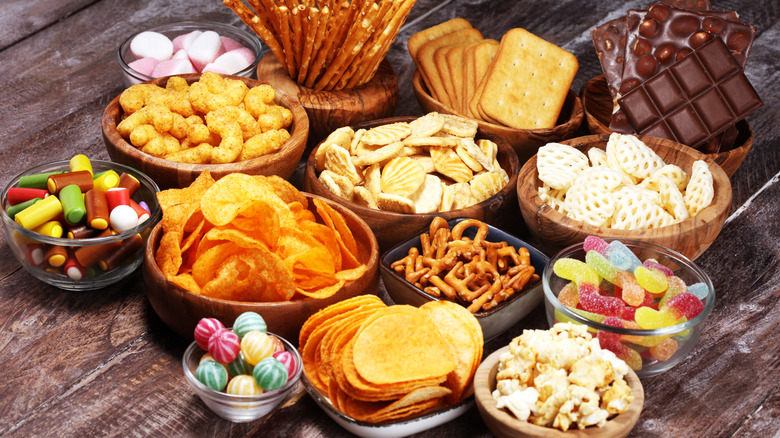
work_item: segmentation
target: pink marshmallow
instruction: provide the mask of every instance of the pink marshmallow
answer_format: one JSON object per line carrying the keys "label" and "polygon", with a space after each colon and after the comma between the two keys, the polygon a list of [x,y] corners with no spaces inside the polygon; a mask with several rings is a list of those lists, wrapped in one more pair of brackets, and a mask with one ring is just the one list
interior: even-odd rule
{"label": "pink marshmallow", "polygon": [[159,77],[183,74],[194,73],[196,72],[189,60],[185,59],[172,59],[170,60],[162,61],[157,65],[152,73],[152,76]]}
{"label": "pink marshmallow", "polygon": [[186,34],[179,35],[173,39],[172,43],[174,52],[184,49],[185,51],[189,50],[192,44],[203,32],[198,30],[194,30]]}
{"label": "pink marshmallow", "polygon": [[255,55],[250,49],[242,47],[242,48],[229,51],[223,54],[213,61],[214,64],[233,74],[243,70],[250,66],[255,59]]}
{"label": "pink marshmallow", "polygon": [[169,59],[173,53],[173,44],[169,38],[162,34],[151,31],[146,31],[140,33],[134,37],[130,44],[130,51],[138,58],[150,57],[162,61]]}
{"label": "pink marshmallow", "polygon": [[157,59],[149,57],[138,59],[128,64],[129,67],[137,72],[147,76],[152,76],[153,69],[160,63]]}
{"label": "pink marshmallow", "polygon": [[233,39],[229,37],[224,36],[220,36],[225,52],[229,52],[233,50],[243,48],[244,46],[240,43]]}
{"label": "pink marshmallow", "polygon": [[189,56],[186,50],[182,49],[179,49],[179,50],[175,52],[171,59],[185,59],[189,61]]}
{"label": "pink marshmallow", "polygon": [[219,34],[213,31],[205,31],[193,41],[188,53],[193,65],[198,71],[202,71],[205,66],[213,61],[224,52]]}
{"label": "pink marshmallow", "polygon": [[231,72],[218,65],[214,63],[208,63],[202,70],[202,72],[211,72],[226,75],[232,74]]}

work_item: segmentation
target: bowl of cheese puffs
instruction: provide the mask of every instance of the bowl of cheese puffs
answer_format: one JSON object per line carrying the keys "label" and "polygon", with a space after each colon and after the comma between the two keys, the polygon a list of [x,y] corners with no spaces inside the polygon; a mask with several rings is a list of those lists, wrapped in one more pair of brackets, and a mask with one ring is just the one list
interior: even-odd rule
{"label": "bowl of cheese puffs", "polygon": [[128,165],[140,170],[155,180],[162,189],[184,187],[193,182],[202,171],[207,170],[217,179],[225,175],[238,172],[255,175],[276,175],[286,179],[293,173],[305,150],[309,129],[308,116],[298,101],[285,93],[251,78],[207,72],[159,78],[128,88],[110,102],[103,113],[102,124],[103,137],[109,155],[113,161]]}

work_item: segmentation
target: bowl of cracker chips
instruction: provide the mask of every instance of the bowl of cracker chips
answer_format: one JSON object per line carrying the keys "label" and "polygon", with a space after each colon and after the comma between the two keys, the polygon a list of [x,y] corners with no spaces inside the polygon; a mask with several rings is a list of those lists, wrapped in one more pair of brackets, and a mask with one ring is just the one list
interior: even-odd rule
{"label": "bowl of cracker chips", "polygon": [[200,318],[211,317],[230,322],[243,312],[253,311],[261,315],[283,338],[296,339],[303,322],[312,314],[326,306],[356,295],[376,292],[378,284],[378,245],[369,227],[356,215],[342,206],[317,196],[301,192],[280,177],[231,174],[216,181],[205,171],[187,188],[160,191],[159,197],[163,215],[162,222],[152,230],[144,253],[144,275],[147,296],[159,318],[182,337],[190,338]]}
{"label": "bowl of cracker chips", "polygon": [[517,196],[523,218],[530,232],[547,252],[554,253],[573,244],[581,242],[590,235],[608,238],[639,240],[670,248],[693,260],[705,251],[716,238],[724,224],[731,205],[732,190],[728,176],[711,158],[692,148],[673,141],[653,137],[613,134],[586,136],[544,146],[523,166],[518,177]]}
{"label": "bowl of cracker chips", "polygon": [[111,160],[139,169],[154,179],[162,189],[185,187],[194,181],[206,169],[217,179],[232,172],[259,175],[277,175],[287,179],[293,172],[305,151],[309,128],[308,117],[298,101],[285,93],[259,81],[241,76],[230,76],[207,72],[202,74],[191,74],[159,78],[128,88],[110,102],[103,113],[102,128],[104,142]]}
{"label": "bowl of cracker chips", "polygon": [[476,122],[463,117],[433,112],[420,117],[400,117],[378,120],[353,127],[342,127],[330,134],[308,157],[304,178],[304,189],[345,206],[360,216],[372,229],[382,249],[387,249],[419,233],[438,215],[446,219],[470,217],[498,226],[508,225],[516,204],[514,189],[519,162],[514,151],[503,138],[481,131]]}

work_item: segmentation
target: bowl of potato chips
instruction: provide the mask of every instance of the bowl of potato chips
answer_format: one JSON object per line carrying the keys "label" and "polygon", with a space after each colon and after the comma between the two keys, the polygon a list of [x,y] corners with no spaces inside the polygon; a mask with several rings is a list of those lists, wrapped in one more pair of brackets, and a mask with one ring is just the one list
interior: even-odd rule
{"label": "bowl of potato chips", "polygon": [[307,162],[304,178],[304,189],[345,206],[356,213],[372,228],[382,249],[387,249],[417,234],[437,216],[447,219],[470,217],[498,226],[508,225],[512,219],[516,196],[515,189],[519,162],[514,151],[503,138],[481,131],[476,122],[461,117],[433,112],[420,117],[402,117],[382,119],[353,127],[342,127],[333,132],[312,151]]}
{"label": "bowl of potato chips", "polygon": [[369,227],[359,217],[342,206],[317,196],[300,192],[282,178],[232,174],[215,181],[207,171],[187,188],[163,190],[159,195],[163,216],[162,222],[152,230],[144,253],[144,274],[147,295],[156,313],[169,327],[182,336],[190,338],[200,318],[211,317],[230,322],[243,312],[252,311],[261,315],[278,335],[295,340],[305,319],[325,306],[359,294],[376,293],[378,285],[378,244]]}
{"label": "bowl of potato chips", "polygon": [[103,113],[102,128],[104,142],[111,160],[139,169],[154,179],[161,188],[185,187],[194,181],[203,171],[208,170],[215,179],[231,173],[241,173],[257,175],[276,175],[287,178],[293,173],[305,150],[309,129],[308,117],[299,102],[285,93],[259,81],[245,77],[221,75],[207,71],[202,74],[190,74],[156,79],[128,88],[110,102]]}
{"label": "bowl of potato chips", "polygon": [[670,248],[693,260],[705,251],[718,235],[727,217],[731,204],[732,191],[728,176],[711,158],[692,148],[673,141],[652,137],[624,135],[614,133],[586,136],[544,146],[523,167],[518,176],[517,196],[523,218],[529,230],[545,250],[552,253],[584,240],[589,235],[620,239],[639,240]]}

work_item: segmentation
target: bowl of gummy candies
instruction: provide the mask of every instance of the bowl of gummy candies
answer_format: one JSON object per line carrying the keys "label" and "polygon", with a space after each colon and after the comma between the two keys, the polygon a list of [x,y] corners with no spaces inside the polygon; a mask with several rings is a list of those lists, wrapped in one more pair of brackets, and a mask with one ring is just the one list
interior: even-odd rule
{"label": "bowl of gummy candies", "polygon": [[290,393],[300,379],[302,359],[297,349],[286,340],[267,331],[267,326],[262,316],[254,312],[244,312],[235,319],[232,328],[228,328],[217,318],[202,318],[194,330],[195,341],[186,349],[182,361],[185,378],[201,400],[217,415],[232,422],[247,422],[259,419],[271,413]]}
{"label": "bowl of gummy candies", "polygon": [[185,21],[165,24],[137,32],[129,37],[118,47],[118,58],[123,74],[123,84],[127,87],[161,77],[208,71],[222,74],[252,77],[263,52],[261,42],[254,33],[225,23],[202,21]]}
{"label": "bowl of gummy candies", "polygon": [[668,248],[645,242],[630,240],[604,239],[589,235],[585,241],[563,249],[551,259],[542,276],[547,318],[550,325],[559,322],[570,322],[587,325],[590,332],[597,337],[602,348],[610,350],[629,365],[640,378],[653,376],[665,372],[684,360],[698,341],[705,321],[714,307],[715,299],[714,287],[708,275],[688,258]]}
{"label": "bowl of gummy candies", "polygon": [[61,289],[78,291],[99,289],[122,280],[134,272],[142,263],[145,243],[151,229],[161,219],[161,210],[156,197],[159,188],[155,182],[142,172],[128,166],[108,161],[92,160],[81,153],[66,161],[49,162],[26,170],[11,178],[2,191],[3,225],[8,245],[19,262],[35,278]]}

